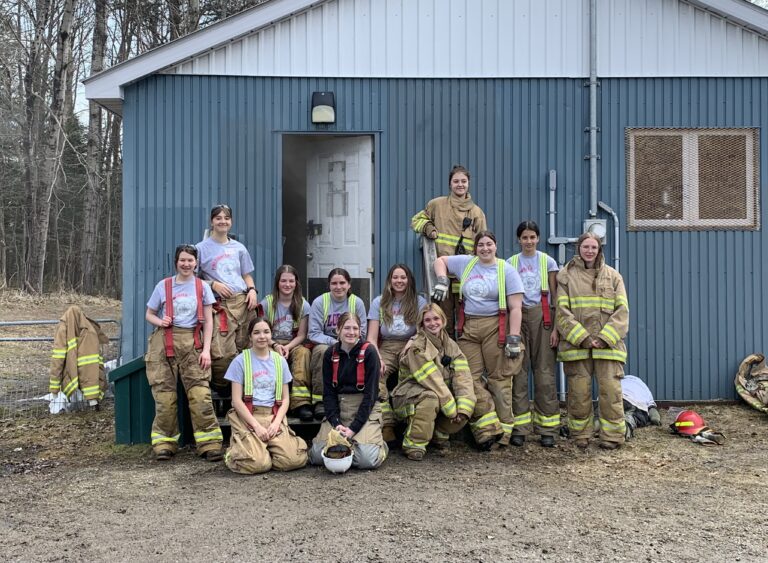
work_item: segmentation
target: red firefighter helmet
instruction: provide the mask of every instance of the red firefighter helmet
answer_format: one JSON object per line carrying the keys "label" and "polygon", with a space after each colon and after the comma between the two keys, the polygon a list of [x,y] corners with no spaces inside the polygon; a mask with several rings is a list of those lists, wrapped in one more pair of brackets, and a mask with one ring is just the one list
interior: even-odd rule
{"label": "red firefighter helmet", "polygon": [[697,435],[702,429],[706,428],[706,425],[702,417],[694,411],[690,410],[686,410],[679,413],[671,427],[674,432],[682,435],[691,436]]}

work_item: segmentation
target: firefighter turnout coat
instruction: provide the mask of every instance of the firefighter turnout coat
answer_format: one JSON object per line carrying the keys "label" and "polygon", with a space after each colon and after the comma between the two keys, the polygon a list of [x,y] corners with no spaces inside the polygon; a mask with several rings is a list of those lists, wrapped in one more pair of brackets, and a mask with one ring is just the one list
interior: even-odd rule
{"label": "firefighter turnout coat", "polygon": [[99,324],[86,316],[78,306],[70,306],[60,319],[55,333],[50,370],[49,391],[54,394],[63,391],[68,398],[79,388],[87,400],[101,400],[107,388],[107,384],[100,347],[110,341],[101,329]]}
{"label": "firefighter turnout coat", "polygon": [[[437,256],[455,255],[457,246],[460,240],[466,254],[472,254],[474,247],[474,238],[477,233],[487,229],[487,224],[485,215],[481,208],[475,204],[468,193],[463,199],[452,195],[438,197],[429,201],[424,209],[412,217],[411,221],[412,229],[417,233],[428,237],[436,231],[437,235],[435,240]],[[465,219],[468,219],[469,226],[463,228]]]}

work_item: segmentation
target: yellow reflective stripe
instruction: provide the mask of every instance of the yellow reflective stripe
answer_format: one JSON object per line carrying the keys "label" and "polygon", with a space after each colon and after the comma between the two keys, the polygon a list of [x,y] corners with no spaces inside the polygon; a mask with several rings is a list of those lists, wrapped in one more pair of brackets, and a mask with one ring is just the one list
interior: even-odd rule
{"label": "yellow reflective stripe", "polygon": [[407,404],[394,410],[395,416],[401,419],[405,419],[411,416],[415,413],[415,406],[412,404]]}
{"label": "yellow reflective stripe", "polygon": [[571,298],[571,308],[575,309],[578,308],[606,308],[615,309],[615,299],[599,297],[597,296],[589,296],[587,297],[575,297]]}
{"label": "yellow reflective stripe", "polygon": [[67,351],[74,349],[77,345],[77,341],[78,339],[79,338],[75,337],[70,339],[67,342]]}
{"label": "yellow reflective stripe", "polygon": [[513,431],[514,425],[515,424],[511,423],[500,422],[500,425],[502,429],[504,434],[509,434]]}
{"label": "yellow reflective stripe", "polygon": [[81,388],[81,392],[82,391],[85,396],[89,393],[99,392],[100,390],[100,386],[98,385],[93,385],[95,386],[90,386]]}
{"label": "yellow reflective stripe", "polygon": [[196,443],[198,444],[206,442],[215,441],[223,441],[222,431],[218,428],[216,430],[208,432],[196,432],[193,434]]}
{"label": "yellow reflective stripe", "polygon": [[617,332],[613,327],[609,325],[605,325],[598,335],[606,337],[610,344],[616,344],[620,338],[619,334]]}
{"label": "yellow reflective stripe", "polygon": [[557,361],[572,361],[586,359],[590,358],[589,350],[585,349],[578,349],[572,350],[558,352],[557,357]]}
{"label": "yellow reflective stripe", "polygon": [[415,441],[406,433],[403,439],[402,446],[408,448],[425,450],[428,442],[419,442]]}
{"label": "yellow reflective stripe", "polygon": [[479,257],[475,256],[468,263],[465,267],[460,278],[460,282],[459,293],[463,295],[463,288],[466,281],[470,274],[472,269],[476,264],[479,260]]}
{"label": "yellow reflective stripe", "polygon": [[575,345],[578,345],[587,335],[587,331],[581,324],[577,322],[571,330],[566,336],[566,340]]}
{"label": "yellow reflective stripe", "polygon": [[466,397],[459,397],[457,400],[457,405],[459,410],[464,410],[469,412],[469,413],[473,412],[476,404],[476,401],[470,399]]}
{"label": "yellow reflective stripe", "polygon": [[417,371],[412,374],[413,379],[420,383],[426,379],[430,375],[437,371],[437,367],[431,360],[423,365]]}
{"label": "yellow reflective stripe", "polygon": [[90,355],[79,357],[77,361],[77,365],[82,366],[100,363],[103,359],[100,355],[96,354],[92,354],[94,355]]}
{"label": "yellow reflective stripe", "polygon": [[243,378],[243,395],[246,397],[252,397],[253,393],[253,379],[252,364],[250,352],[250,348],[242,351],[244,371]]}
{"label": "yellow reflective stripe", "polygon": [[616,307],[623,306],[628,310],[629,310],[627,297],[623,295],[617,295],[615,301]]}
{"label": "yellow reflective stripe", "polygon": [[267,305],[265,313],[270,324],[274,323],[274,320],[276,312],[276,307],[277,306],[273,307],[274,299],[272,294],[268,294],[265,299]]}
{"label": "yellow reflective stripe", "polygon": [[557,299],[557,305],[559,306],[570,307],[570,300],[568,296],[566,295],[559,295]]}
{"label": "yellow reflective stripe", "polygon": [[447,233],[442,233],[438,233],[436,240],[440,242],[443,242],[447,244],[457,244],[461,236],[452,235]]}
{"label": "yellow reflective stripe", "polygon": [[56,358],[57,357],[64,358],[66,355],[67,350],[65,349],[53,349],[52,352],[52,357]]}
{"label": "yellow reflective stripe", "polygon": [[293,384],[291,391],[290,396],[296,398],[304,398],[311,399],[311,393],[308,387],[301,386]]}
{"label": "yellow reflective stripe", "polygon": [[55,380],[51,379],[49,382],[49,389],[52,390],[59,390],[61,386],[61,382],[59,380]]}
{"label": "yellow reflective stripe", "polygon": [[64,391],[65,395],[68,397],[77,389],[79,384],[79,378],[75,378],[72,380],[65,386]]}
{"label": "yellow reflective stripe", "polygon": [[322,395],[318,395],[313,393],[312,396],[312,402],[315,403],[319,403],[323,401],[323,397]]}
{"label": "yellow reflective stripe", "polygon": [[325,325],[327,321],[328,317],[328,312],[330,305],[330,293],[327,292],[322,295],[323,303],[323,325]]}
{"label": "yellow reflective stripe", "polygon": [[547,255],[542,252],[538,251],[539,259],[539,269],[541,281],[541,292],[549,292],[548,277],[548,273],[547,268],[548,264]]}
{"label": "yellow reflective stripe", "polygon": [[585,430],[587,428],[592,426],[592,416],[586,419],[576,419],[572,417],[569,417],[568,424],[569,429],[577,432]]}
{"label": "yellow reflective stripe", "polygon": [[411,220],[412,229],[417,233],[421,233],[428,222],[432,219],[422,210],[413,216]]}
{"label": "yellow reflective stripe", "polygon": [[451,367],[456,371],[461,370],[465,370],[469,371],[469,365],[467,360],[459,358],[452,360]]}
{"label": "yellow reflective stripe", "polygon": [[452,397],[449,401],[442,405],[441,410],[446,417],[453,418],[457,415],[457,405],[455,400]]}
{"label": "yellow reflective stripe", "polygon": [[440,441],[447,441],[450,437],[450,435],[446,433],[442,432],[438,430],[434,430],[434,438],[438,439]]}
{"label": "yellow reflective stripe", "polygon": [[170,437],[157,433],[151,433],[151,441],[152,445],[160,443],[166,443],[168,442],[177,443],[180,437],[180,434]]}
{"label": "yellow reflective stripe", "polygon": [[536,425],[547,428],[551,427],[555,427],[560,425],[560,415],[558,414],[550,416],[543,416],[538,413],[534,413],[533,417],[533,421]]}
{"label": "yellow reflective stripe", "polygon": [[392,407],[388,401],[380,402],[382,414],[383,413],[392,413],[393,411]]}
{"label": "yellow reflective stripe", "polygon": [[521,425],[530,424],[532,421],[532,415],[530,411],[514,416],[514,425]]}
{"label": "yellow reflective stripe", "polygon": [[610,432],[610,431],[624,433],[625,431],[625,422],[623,418],[620,423],[613,423],[603,418],[599,418],[600,425],[602,430]]}
{"label": "yellow reflective stripe", "polygon": [[477,429],[497,424],[499,423],[499,419],[495,411],[490,411],[475,421],[470,423],[471,428]]}
{"label": "yellow reflective stripe", "polygon": [[681,422],[676,422],[673,424],[677,427],[685,427],[694,426],[694,423],[691,421],[679,421]]}
{"label": "yellow reflective stripe", "polygon": [[608,349],[592,349],[592,355],[593,359],[613,360],[615,361],[626,362],[627,357],[627,353],[624,351]]}
{"label": "yellow reflective stripe", "polygon": [[506,302],[505,279],[505,264],[503,260],[496,258],[497,272],[497,277],[498,299],[498,306],[500,311],[507,309]]}
{"label": "yellow reflective stripe", "polygon": [[275,372],[275,402],[282,402],[283,384],[283,371],[282,356],[278,353],[272,350],[271,354]]}

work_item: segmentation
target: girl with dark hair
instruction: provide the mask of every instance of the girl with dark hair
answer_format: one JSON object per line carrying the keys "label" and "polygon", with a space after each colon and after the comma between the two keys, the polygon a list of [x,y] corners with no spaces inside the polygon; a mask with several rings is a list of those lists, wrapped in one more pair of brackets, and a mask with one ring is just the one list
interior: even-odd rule
{"label": "girl with dark hair", "polygon": [[[522,252],[512,256],[507,260],[520,274],[524,289],[522,316],[522,338],[527,352],[521,370],[513,378],[513,409],[515,420],[511,441],[513,446],[523,446],[526,437],[534,430],[541,436],[540,443],[542,447],[553,447],[560,428],[560,417],[555,378],[555,362],[558,334],[553,328],[558,266],[553,258],[537,250],[540,233],[539,227],[533,220],[520,222],[517,228],[517,236]],[[534,389],[534,407],[532,413],[529,397],[529,369],[533,371]]]}
{"label": "girl with dark hair", "polygon": [[287,426],[286,416],[289,406],[288,393],[292,375],[285,359],[280,353],[271,350],[272,338],[270,323],[264,317],[257,317],[249,322],[250,345],[230,365],[225,376],[232,384],[232,408],[227,415],[232,430],[231,443],[225,457],[226,466],[236,473],[253,474],[266,472],[271,469],[287,471],[303,467],[307,461],[307,444]]}
{"label": "girl with dark hair", "polygon": [[199,275],[212,289],[216,297],[214,331],[212,346],[212,383],[215,389],[226,394],[230,387],[223,377],[231,361],[249,342],[247,327],[249,320],[254,317],[258,301],[258,296],[252,276],[254,268],[250,255],[244,245],[228,236],[232,226],[232,210],[228,205],[220,204],[213,207],[210,213],[211,235],[196,245],[199,255]]}
{"label": "girl with dark hair", "polygon": [[338,342],[336,329],[338,321],[343,313],[350,312],[359,319],[361,328],[361,337],[365,340],[366,332],[365,328],[366,310],[363,301],[357,296],[350,292],[351,284],[350,274],[344,268],[333,268],[328,275],[329,291],[317,297],[312,304],[310,310],[308,333],[309,339],[315,346],[312,351],[310,367],[312,383],[312,401],[314,405],[314,417],[320,421],[324,416],[322,365],[324,354],[327,349]]}
{"label": "girl with dark hair", "polygon": [[432,295],[433,301],[441,301],[449,290],[448,273],[459,279],[460,301],[457,328],[459,346],[469,362],[477,403],[469,425],[480,450],[487,450],[509,443],[514,422],[512,407],[512,376],[521,368],[523,348],[520,336],[523,287],[517,271],[496,255],[496,236],[490,231],[480,231],[474,241],[475,256],[443,256],[434,261],[434,270],[438,280]]}
{"label": "girl with dark hair", "polygon": [[303,421],[310,421],[314,418],[311,406],[310,350],[304,346],[307,337],[310,306],[302,294],[302,288],[297,270],[292,265],[282,265],[276,269],[272,291],[260,304],[264,315],[273,327],[272,333],[274,349],[290,362],[293,378],[290,395],[292,410]]}
{"label": "girl with dark hair", "polygon": [[557,326],[560,336],[558,355],[568,380],[568,424],[571,436],[578,448],[587,449],[593,429],[592,380],[596,379],[598,384],[599,430],[601,448],[612,450],[623,444],[625,439],[625,425],[621,384],[627,355],[624,339],[628,330],[628,302],[623,280],[620,273],[605,263],[600,239],[591,233],[583,233],[576,242],[576,254],[558,274]]}
{"label": "girl with dark hair", "polygon": [[312,443],[309,455],[310,462],[315,465],[323,465],[322,453],[332,429],[338,431],[345,438],[352,441],[353,460],[351,466],[363,469],[375,469],[383,463],[388,453],[388,448],[381,431],[381,411],[378,399],[378,382],[380,371],[378,356],[375,346],[363,341],[361,320],[354,314],[345,311],[338,320],[337,327],[338,341],[326,349],[323,359],[322,371],[323,377],[323,392],[326,417]]}
{"label": "girl with dark hair", "polygon": [[222,434],[214,413],[209,385],[210,379],[213,295],[210,288],[193,275],[197,266],[197,251],[193,245],[181,245],[176,248],[174,260],[177,275],[158,282],[147,304],[145,319],[156,328],[150,337],[145,358],[147,378],[154,398],[156,411],[151,432],[152,448],[157,461],[168,461],[178,450],[179,431],[177,413],[177,379],[181,379],[188,399],[194,437],[198,454],[209,461],[222,460]]}
{"label": "girl with dark hair", "polygon": [[[481,208],[475,204],[469,193],[470,183],[470,173],[464,166],[454,165],[448,175],[449,195],[431,199],[424,209],[412,217],[411,226],[415,232],[435,241],[438,257],[472,253],[475,235],[479,232],[487,229],[486,217]],[[454,331],[454,313],[458,291],[458,282],[453,278],[451,290],[440,304],[446,315],[447,321],[446,331],[453,337]]]}
{"label": "girl with dark hair", "polygon": [[395,440],[394,428],[395,421],[389,401],[388,385],[390,378],[398,373],[399,356],[408,341],[416,332],[417,316],[419,311],[427,302],[425,298],[417,294],[414,276],[406,264],[395,264],[389,269],[382,294],[372,300],[368,316],[367,340],[378,347],[381,369],[381,375],[379,383],[379,399],[382,408],[383,434],[387,442]]}

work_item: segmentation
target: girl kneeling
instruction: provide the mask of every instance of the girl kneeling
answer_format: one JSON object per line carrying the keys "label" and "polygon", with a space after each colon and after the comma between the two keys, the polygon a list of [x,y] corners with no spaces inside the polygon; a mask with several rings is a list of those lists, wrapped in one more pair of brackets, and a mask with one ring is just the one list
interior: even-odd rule
{"label": "girl kneeling", "polygon": [[309,456],[310,462],[315,465],[323,465],[322,453],[332,428],[338,431],[349,440],[353,438],[353,457],[352,466],[364,469],[374,469],[382,464],[388,453],[388,448],[382,436],[382,422],[381,407],[378,401],[379,363],[378,353],[374,345],[362,342],[360,336],[360,318],[345,311],[337,323],[339,342],[328,348],[323,359],[323,399],[326,417],[313,441]]}
{"label": "girl kneeling", "polygon": [[445,314],[437,304],[431,303],[423,307],[419,312],[417,333],[409,342],[400,358],[399,371],[400,382],[391,394],[396,417],[407,420],[408,425],[403,440],[403,451],[409,459],[418,461],[424,458],[427,444],[431,443],[441,455],[448,451],[450,434],[458,432],[467,422],[474,411],[476,402],[472,378],[466,358],[458,346],[445,332],[446,320]]}
{"label": "girl kneeling", "polygon": [[257,317],[248,324],[252,347],[245,350],[232,361],[224,377],[232,383],[232,408],[227,415],[232,430],[231,445],[225,456],[225,462],[228,468],[237,473],[253,474],[266,472],[272,469],[287,471],[303,467],[307,461],[307,444],[289,428],[285,418],[289,406],[288,393],[292,376],[286,361],[279,353],[269,350],[272,339],[271,327],[264,317]]}

